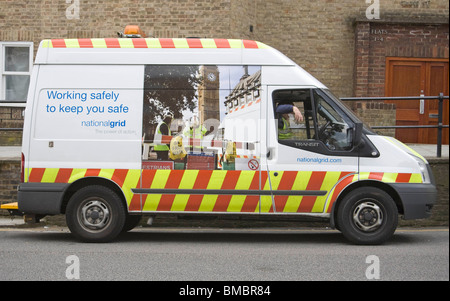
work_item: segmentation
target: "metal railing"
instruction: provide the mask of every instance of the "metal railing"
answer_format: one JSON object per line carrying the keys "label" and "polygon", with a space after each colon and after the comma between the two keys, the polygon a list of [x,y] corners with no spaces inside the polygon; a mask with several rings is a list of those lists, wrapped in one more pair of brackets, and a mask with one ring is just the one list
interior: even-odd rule
{"label": "metal railing", "polygon": [[[444,96],[444,94],[440,92],[439,96],[419,96],[397,97],[362,97],[340,98],[341,101],[366,101],[403,100],[438,100],[438,125],[418,125],[396,126],[371,126],[372,129],[397,129],[430,128],[437,128],[437,157],[442,157],[442,130],[445,128],[449,128],[449,125],[443,125],[443,103],[444,99],[449,99],[449,96]],[[22,131],[22,128],[0,128],[0,131]]]}
{"label": "metal railing", "polygon": [[340,97],[341,101],[372,101],[379,100],[377,101],[392,100],[438,100],[438,116],[432,115],[433,118],[438,117],[438,125],[421,125],[389,126],[371,126],[372,129],[402,129],[425,128],[437,128],[437,157],[442,157],[442,130],[445,128],[449,128],[449,125],[443,125],[443,105],[444,99],[449,99],[449,96],[444,96],[444,94],[440,92],[439,96],[419,96],[397,97],[361,97],[341,98]]}

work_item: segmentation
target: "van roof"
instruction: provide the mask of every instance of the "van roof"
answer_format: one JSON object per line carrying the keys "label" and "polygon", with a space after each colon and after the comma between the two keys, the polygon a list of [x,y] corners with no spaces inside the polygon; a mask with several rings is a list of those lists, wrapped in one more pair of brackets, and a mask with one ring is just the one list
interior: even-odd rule
{"label": "van roof", "polygon": [[40,44],[35,62],[37,64],[194,64],[253,65],[287,65],[292,66],[296,64],[277,50],[263,43],[257,41],[233,39],[161,38],[107,38],[103,39],[63,39],[43,40]]}

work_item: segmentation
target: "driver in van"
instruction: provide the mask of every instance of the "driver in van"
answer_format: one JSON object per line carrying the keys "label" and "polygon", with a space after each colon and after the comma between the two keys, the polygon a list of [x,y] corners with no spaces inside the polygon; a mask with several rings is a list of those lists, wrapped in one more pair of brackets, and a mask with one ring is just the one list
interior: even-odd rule
{"label": "driver in van", "polygon": [[292,131],[290,130],[289,119],[289,114],[294,114],[294,118],[297,123],[302,122],[304,118],[299,109],[291,102],[289,103],[279,103],[276,109],[276,114],[278,121],[278,139],[292,139]]}

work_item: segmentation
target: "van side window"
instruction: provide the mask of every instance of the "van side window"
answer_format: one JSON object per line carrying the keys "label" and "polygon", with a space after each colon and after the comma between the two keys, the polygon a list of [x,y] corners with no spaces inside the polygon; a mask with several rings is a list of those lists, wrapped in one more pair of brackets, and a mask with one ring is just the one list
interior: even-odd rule
{"label": "van side window", "polygon": [[[305,146],[312,145],[312,141],[321,141],[324,146],[330,151],[346,151],[352,149],[352,132],[349,125],[342,116],[325,98],[321,93],[316,90],[306,89],[297,89],[295,90],[278,90],[274,92],[272,96],[274,104],[274,109],[277,126],[278,140],[280,144],[301,148]],[[298,143],[302,141],[307,143]]]}
{"label": "van side window", "polygon": [[324,143],[330,150],[350,150],[352,147],[352,131],[350,126],[334,108],[330,104],[326,102],[324,98],[315,91],[314,92],[314,99],[317,117],[318,139]]}
{"label": "van side window", "polygon": [[259,150],[254,149],[260,139],[260,133],[256,131],[261,109],[261,66],[225,65],[145,65],[144,77],[142,144],[142,169],[151,169],[238,170],[254,170],[259,168]]}
{"label": "van side window", "polygon": [[[311,89],[306,89],[304,90],[277,90],[273,94],[275,118],[277,123],[278,133],[278,140],[281,142],[285,142],[289,140],[313,140],[317,139],[316,135],[316,131],[314,123],[314,117],[311,99]],[[298,112],[302,115],[299,117]]]}

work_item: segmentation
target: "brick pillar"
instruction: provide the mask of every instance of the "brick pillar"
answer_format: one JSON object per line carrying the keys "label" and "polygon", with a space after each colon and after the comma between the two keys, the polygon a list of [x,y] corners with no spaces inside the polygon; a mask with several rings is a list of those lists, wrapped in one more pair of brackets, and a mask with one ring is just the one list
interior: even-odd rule
{"label": "brick pillar", "polygon": [[366,22],[357,22],[355,30],[355,59],[354,82],[354,97],[363,97],[368,96],[369,88],[369,67],[370,45],[370,23]]}

